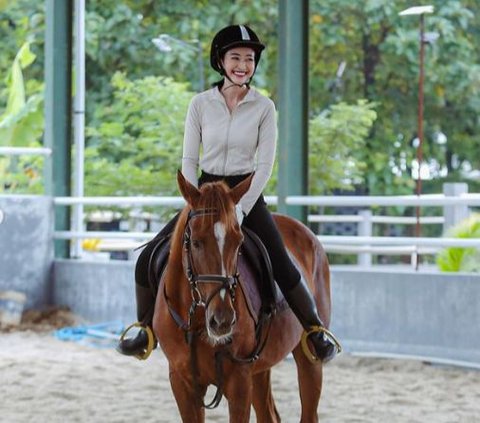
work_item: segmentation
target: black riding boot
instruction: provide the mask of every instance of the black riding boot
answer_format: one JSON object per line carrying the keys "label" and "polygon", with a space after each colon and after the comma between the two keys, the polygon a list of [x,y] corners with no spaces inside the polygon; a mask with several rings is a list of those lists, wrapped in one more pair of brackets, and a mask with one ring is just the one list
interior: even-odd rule
{"label": "black riding boot", "polygon": [[[313,296],[302,279],[296,286],[285,294],[285,298],[294,313],[307,333],[311,331],[314,327],[326,328],[324,324],[319,317],[316,305]],[[326,362],[332,359],[337,352],[338,348],[324,332],[320,331],[314,331],[307,337],[314,347],[317,356],[321,361]]]}
{"label": "black riding boot", "polygon": [[[135,287],[137,307],[137,314],[138,320],[144,328],[148,327],[151,331],[155,300],[151,289],[138,284],[136,284]],[[122,354],[130,356],[135,356],[142,358],[145,354],[147,352],[149,339],[147,329],[141,329],[136,336],[137,337],[123,339],[119,342],[116,349]],[[157,344],[155,339],[153,348],[155,348]]]}

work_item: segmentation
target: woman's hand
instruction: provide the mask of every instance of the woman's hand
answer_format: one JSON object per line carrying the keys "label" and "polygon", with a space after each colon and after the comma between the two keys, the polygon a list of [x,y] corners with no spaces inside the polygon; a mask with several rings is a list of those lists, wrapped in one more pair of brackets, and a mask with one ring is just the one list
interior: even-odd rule
{"label": "woman's hand", "polygon": [[241,205],[240,204],[236,204],[235,209],[237,220],[240,226],[241,226],[244,218],[246,216],[242,209]]}

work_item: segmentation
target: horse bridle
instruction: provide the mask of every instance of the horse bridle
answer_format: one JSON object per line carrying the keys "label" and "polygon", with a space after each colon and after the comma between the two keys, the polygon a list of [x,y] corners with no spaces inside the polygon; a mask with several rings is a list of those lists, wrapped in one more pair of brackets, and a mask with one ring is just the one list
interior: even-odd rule
{"label": "horse bridle", "polygon": [[[218,213],[215,209],[193,209],[189,212],[184,233],[184,246],[187,260],[186,265],[185,272],[190,285],[191,294],[193,302],[192,307],[202,306],[207,308],[211,300],[223,289],[229,292],[233,303],[235,300],[235,293],[239,278],[238,270],[233,275],[207,274],[199,274],[195,272],[193,260],[193,256],[191,246],[191,230],[190,223],[191,219],[208,215],[214,215]],[[216,283],[220,286],[205,300],[203,299],[199,287],[201,283]]]}
{"label": "horse bridle", "polygon": [[[210,215],[214,215],[219,212],[215,209],[206,208],[202,209],[193,209],[189,211],[185,226],[183,242],[186,254],[186,259],[185,273],[190,285],[192,300],[187,323],[182,318],[171,305],[164,286],[164,294],[171,317],[184,332],[186,341],[190,348],[190,363],[196,399],[203,408],[212,409],[219,405],[222,398],[224,381],[223,372],[223,361],[226,357],[237,363],[251,363],[257,360],[266,343],[270,326],[271,314],[263,316],[255,332],[257,342],[251,354],[243,359],[232,355],[229,350],[221,349],[215,352],[216,393],[209,404],[204,403],[199,384],[199,370],[195,339],[196,331],[192,330],[192,320],[198,306],[203,306],[206,310],[209,303],[222,289],[226,289],[230,294],[233,303],[235,299],[235,291],[239,281],[239,274],[237,269],[233,275],[205,274],[197,274],[194,269],[191,245],[191,233],[190,220],[196,217]],[[219,287],[204,302],[198,284],[203,283],[218,283]],[[266,333],[262,330],[268,324]]]}

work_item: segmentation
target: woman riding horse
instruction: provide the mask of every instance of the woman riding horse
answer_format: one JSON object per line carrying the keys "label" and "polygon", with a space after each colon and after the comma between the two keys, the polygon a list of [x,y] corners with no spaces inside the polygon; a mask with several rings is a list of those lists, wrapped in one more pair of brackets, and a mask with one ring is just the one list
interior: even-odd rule
{"label": "woman riding horse", "polygon": [[[204,423],[206,410],[218,406],[223,397],[228,401],[229,423],[249,423],[252,405],[259,423],[278,423],[280,418],[272,393],[271,368],[292,352],[296,364],[301,406],[300,422],[308,423],[318,422],[318,407],[322,388],[323,364],[312,355],[306,335],[291,309],[283,306],[283,300],[277,299],[274,313],[269,300],[265,308],[259,303],[261,286],[265,284],[264,276],[254,264],[248,247],[252,234],[246,227],[240,228],[235,206],[249,189],[253,175],[231,189],[222,181],[207,183],[198,188],[189,183],[179,171],[178,186],[188,205],[182,211],[170,240],[170,252],[168,263],[161,276],[153,320],[153,329],[169,365],[169,379],[182,421],[186,423]],[[275,215],[274,219],[283,237],[284,242],[312,292],[320,314],[325,323],[329,323],[331,309],[328,259],[316,235],[300,222],[283,215]],[[208,387],[214,387],[215,394],[210,402],[204,402]]]}
{"label": "woman riding horse", "polygon": [[[336,354],[336,346],[323,330],[325,326],[318,314],[316,305],[311,293],[288,254],[274,220],[265,203],[262,192],[270,177],[274,163],[277,136],[275,107],[272,101],[250,86],[251,81],[265,47],[252,29],[245,25],[233,25],[224,28],[215,35],[211,44],[210,65],[223,77],[212,88],[196,95],[190,103],[185,124],[182,164],[182,173],[191,184],[198,186],[208,182],[224,180],[231,188],[253,174],[250,187],[239,203],[239,218],[243,220],[242,225],[253,231],[261,240],[267,249],[273,268],[273,275],[289,305],[305,330],[318,358],[324,362],[330,360]],[[138,320],[144,328],[151,328],[155,301],[155,296],[148,281],[148,265],[153,251],[158,242],[171,233],[177,219],[178,214],[140,254],[135,270]],[[134,339],[122,339],[116,349],[122,354],[140,356],[146,351],[148,344],[147,330],[141,330]],[[196,177],[199,166],[201,170],[201,177]]]}

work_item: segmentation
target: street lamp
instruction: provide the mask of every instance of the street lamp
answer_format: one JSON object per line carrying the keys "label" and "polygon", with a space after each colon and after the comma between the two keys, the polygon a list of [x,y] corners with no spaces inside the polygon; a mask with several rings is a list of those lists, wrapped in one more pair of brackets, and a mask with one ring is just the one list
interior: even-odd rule
{"label": "street lamp", "polygon": [[[418,171],[416,183],[416,193],[419,197],[422,191],[421,172],[421,168],[423,157],[423,151],[422,147],[423,143],[423,127],[424,95],[424,47],[426,43],[433,42],[439,35],[434,33],[429,33],[427,38],[424,29],[424,15],[428,13],[433,13],[435,7],[431,5],[427,5],[425,6],[419,6],[411,7],[400,12],[399,15],[402,16],[418,15],[420,18],[420,36],[419,40],[420,44],[419,55],[419,69],[418,98],[418,134],[417,157]],[[416,237],[420,237],[420,207],[416,206],[416,229],[415,231]],[[417,255],[417,270],[418,268],[418,253]]]}
{"label": "street lamp", "polygon": [[203,91],[204,87],[204,70],[201,44],[199,40],[195,39],[189,41],[185,41],[174,37],[168,34],[161,34],[157,37],[152,39],[153,44],[163,53],[169,53],[173,51],[176,46],[192,51],[198,55],[199,78],[198,85],[198,90],[199,92]]}

